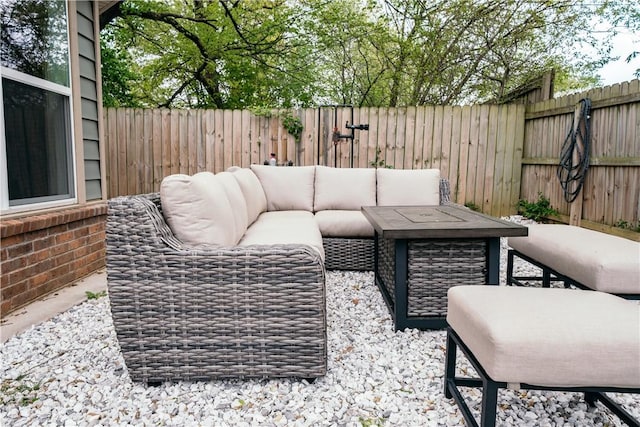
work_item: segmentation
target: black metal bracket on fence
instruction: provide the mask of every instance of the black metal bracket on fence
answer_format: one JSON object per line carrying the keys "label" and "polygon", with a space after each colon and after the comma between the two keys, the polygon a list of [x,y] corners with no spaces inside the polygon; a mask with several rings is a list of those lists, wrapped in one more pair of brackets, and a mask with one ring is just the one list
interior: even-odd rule
{"label": "black metal bracket on fence", "polygon": [[[353,105],[347,104],[341,104],[339,105],[324,105],[319,107],[318,112],[318,120],[320,123],[320,109],[324,107],[328,107],[333,109],[334,117],[334,126],[332,134],[332,141],[334,145],[334,167],[337,167],[337,157],[338,149],[337,147],[341,139],[348,139],[351,141],[350,152],[350,167],[353,168],[354,164],[354,148],[355,130],[362,130],[369,131],[369,124],[362,124],[354,125],[349,123],[354,121],[354,109]],[[339,108],[350,108],[350,121],[346,122],[345,127],[351,131],[349,134],[344,134],[340,133],[337,120],[338,120],[337,109]],[[318,154],[320,151],[320,133],[318,133]]]}

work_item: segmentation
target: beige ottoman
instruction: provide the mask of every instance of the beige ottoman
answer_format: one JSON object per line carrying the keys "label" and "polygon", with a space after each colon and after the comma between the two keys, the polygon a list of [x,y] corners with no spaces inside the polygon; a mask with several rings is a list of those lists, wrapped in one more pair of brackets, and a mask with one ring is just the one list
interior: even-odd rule
{"label": "beige ottoman", "polygon": [[[568,285],[615,294],[626,298],[635,299],[640,298],[640,243],[604,233],[575,226],[556,224],[534,224],[529,226],[528,237],[510,237],[507,242],[511,248],[508,255],[507,274],[507,284],[523,285],[524,280],[542,280],[544,287],[549,287],[552,280],[564,281]],[[543,277],[525,277],[513,275],[513,261],[515,255],[543,269]]]}
{"label": "beige ottoman", "polygon": [[[482,387],[483,393],[481,426],[494,426],[496,419],[497,392],[499,388],[518,388],[585,392],[586,401],[592,405],[598,399],[629,425],[640,427],[640,423],[603,393],[606,391],[640,393],[640,304],[605,293],[581,290],[478,286],[458,286],[448,290],[448,327],[445,384],[445,396],[454,398],[469,425],[477,425],[457,387],[462,386]],[[456,348],[460,348],[482,378],[459,378],[455,376]]]}

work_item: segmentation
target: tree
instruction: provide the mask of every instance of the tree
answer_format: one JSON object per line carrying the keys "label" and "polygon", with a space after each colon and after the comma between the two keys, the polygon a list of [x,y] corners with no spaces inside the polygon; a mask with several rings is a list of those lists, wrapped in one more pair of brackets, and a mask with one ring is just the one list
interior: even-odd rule
{"label": "tree", "polygon": [[[167,3],[157,0],[127,1],[122,5],[123,17],[117,20],[113,29],[118,49],[126,49],[131,58],[125,61],[137,77],[135,96],[143,105],[230,108],[257,106],[288,108],[330,103],[349,104],[360,106],[393,106],[479,102],[503,99],[505,95],[545,72],[555,69],[557,90],[585,88],[598,84],[597,69],[610,60],[610,37],[596,38],[591,30],[596,19],[639,30],[640,6],[623,0],[594,3],[581,0],[319,0],[175,0]],[[583,53],[589,45],[592,49],[590,54]]]}
{"label": "tree", "polygon": [[296,38],[295,13],[285,0],[266,0],[246,2],[222,0],[218,1],[192,0],[166,2],[146,0],[125,2],[121,8],[123,16],[115,24],[119,39],[139,65],[140,102],[147,105],[228,108],[239,108],[250,105],[275,105],[285,107],[310,104],[314,94],[313,63],[305,60],[309,53],[305,44]]}

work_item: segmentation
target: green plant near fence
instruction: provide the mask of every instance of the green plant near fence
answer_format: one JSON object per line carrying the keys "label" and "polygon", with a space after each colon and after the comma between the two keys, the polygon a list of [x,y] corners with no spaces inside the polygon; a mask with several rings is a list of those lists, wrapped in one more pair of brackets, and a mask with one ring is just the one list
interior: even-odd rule
{"label": "green plant near fence", "polygon": [[526,218],[531,219],[537,222],[540,222],[551,216],[558,216],[559,212],[551,206],[549,198],[547,198],[540,192],[538,195],[538,199],[536,202],[532,202],[522,199],[518,201],[517,207],[520,214]]}

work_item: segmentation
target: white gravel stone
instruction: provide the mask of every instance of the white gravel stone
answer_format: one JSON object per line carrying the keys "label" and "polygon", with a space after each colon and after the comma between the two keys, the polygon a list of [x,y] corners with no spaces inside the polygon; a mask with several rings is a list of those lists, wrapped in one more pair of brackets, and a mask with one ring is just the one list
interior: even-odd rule
{"label": "white gravel stone", "polygon": [[[327,272],[328,375],[310,384],[305,381],[285,380],[218,381],[203,383],[164,384],[158,387],[148,387],[130,382],[118,345],[109,310],[108,297],[88,301],[11,339],[0,347],[0,369],[2,376],[0,399],[0,426],[60,425],[69,426],[83,425],[110,426],[120,425],[213,426],[346,426],[376,425],[421,426],[457,426],[465,424],[457,406],[443,395],[445,332],[409,330],[394,333],[391,318],[370,273],[350,272]],[[506,390],[499,393],[498,425],[537,426],[622,426],[621,422],[600,404],[595,410],[587,410],[581,393],[567,393]],[[640,418],[640,395],[614,394],[614,398],[636,417]],[[481,392],[466,389],[466,396],[474,415],[479,416]],[[501,268],[501,284],[505,282],[506,256],[506,239],[502,239]],[[537,270],[516,261],[515,272],[529,275]],[[458,360],[458,370],[473,372],[466,361]],[[528,223],[520,217],[511,217],[512,222]]]}

